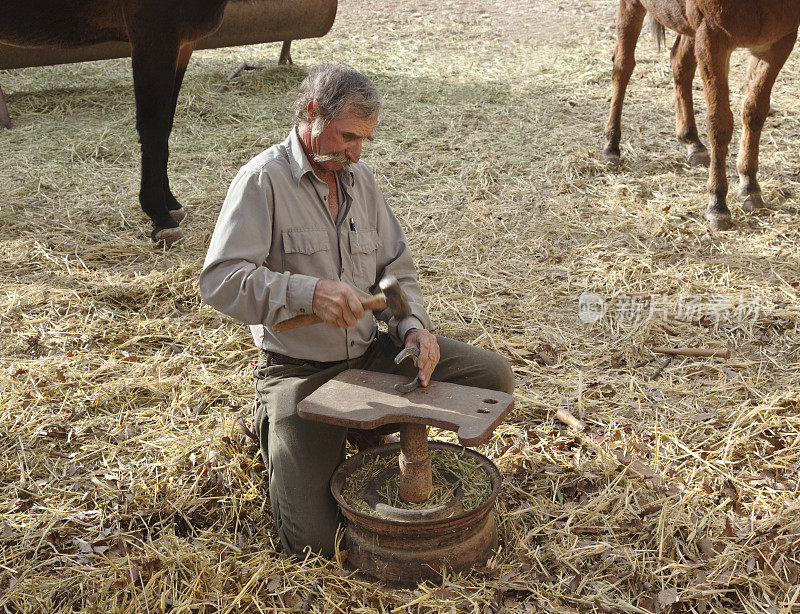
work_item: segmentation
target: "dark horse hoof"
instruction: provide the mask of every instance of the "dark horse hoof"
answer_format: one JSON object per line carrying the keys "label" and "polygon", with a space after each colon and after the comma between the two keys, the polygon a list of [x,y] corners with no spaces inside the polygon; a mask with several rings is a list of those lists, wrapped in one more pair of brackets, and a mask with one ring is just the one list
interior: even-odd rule
{"label": "dark horse hoof", "polygon": [[694,167],[708,167],[710,164],[710,154],[705,148],[689,147],[687,151],[687,158],[690,165]]}
{"label": "dark horse hoof", "polygon": [[760,192],[756,193],[753,193],[746,195],[742,203],[743,210],[750,212],[764,210],[769,208],[764,202]]}
{"label": "dark horse hoof", "polygon": [[615,168],[619,167],[620,163],[620,151],[617,149],[611,147],[607,147],[602,151],[601,155],[606,164],[610,167]]}
{"label": "dark horse hoof", "polygon": [[170,210],[169,212],[172,218],[179,224],[186,218],[186,211],[182,206],[181,208]]}
{"label": "dark horse hoof", "polygon": [[154,230],[151,235],[152,240],[157,244],[169,247],[184,237],[183,231],[177,227],[170,228],[163,228]]}
{"label": "dark horse hoof", "polygon": [[726,213],[722,214],[718,213],[706,213],[706,219],[708,220],[709,226],[712,230],[726,231],[734,229],[735,225],[732,220],[730,213]]}

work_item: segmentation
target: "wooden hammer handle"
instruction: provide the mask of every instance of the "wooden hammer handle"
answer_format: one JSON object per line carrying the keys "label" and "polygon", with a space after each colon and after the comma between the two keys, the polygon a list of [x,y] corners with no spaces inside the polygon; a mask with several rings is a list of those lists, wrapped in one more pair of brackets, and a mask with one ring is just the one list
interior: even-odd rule
{"label": "wooden hammer handle", "polygon": [[586,429],[587,424],[577,418],[567,410],[563,408],[559,408],[556,413],[556,417],[561,421],[577,431],[582,431]]}
{"label": "wooden hammer handle", "polygon": [[[323,321],[317,314],[303,314],[283,321],[275,325],[272,329],[276,332],[282,332],[323,322]],[[365,311],[374,310],[382,310],[386,308],[386,300],[383,293],[379,293],[360,301]]]}
{"label": "wooden hammer handle", "polygon": [[321,318],[315,314],[305,314],[293,317],[276,324],[273,328],[275,332],[282,332],[322,322]]}

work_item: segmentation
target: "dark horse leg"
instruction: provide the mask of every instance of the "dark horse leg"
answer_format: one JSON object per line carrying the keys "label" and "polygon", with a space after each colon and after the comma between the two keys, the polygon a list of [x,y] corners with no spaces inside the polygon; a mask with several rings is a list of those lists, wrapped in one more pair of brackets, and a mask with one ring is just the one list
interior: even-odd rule
{"label": "dark horse leg", "polygon": [[127,37],[130,42],[135,96],[137,108],[137,123],[142,153],[142,178],[139,198],[142,208],[152,221],[154,227],[151,235],[154,241],[169,245],[183,237],[176,218],[183,218],[182,206],[171,194],[167,175],[168,151],[168,139],[172,128],[178,93],[195,41],[214,29],[221,22],[225,4],[224,0],[206,0],[190,3],[166,2],[162,0],[128,0],[123,6]]}
{"label": "dark horse leg", "polygon": [[686,146],[688,160],[692,166],[708,166],[710,160],[708,151],[699,138],[694,113],[692,87],[697,65],[693,39],[679,34],[671,51],[671,60],[673,75],[675,98],[676,120],[676,131],[678,139]]}
{"label": "dark horse leg", "polygon": [[[186,70],[193,51],[193,44],[185,44],[179,51],[173,91],[173,98],[171,107],[172,111],[169,124],[169,129],[168,134],[171,134],[174,122],[174,116],[178,97]],[[163,179],[165,187],[165,193],[166,205],[171,215],[176,222],[181,223],[186,216],[186,212],[174,196],[170,189],[167,167],[165,164]]]}
{"label": "dark horse leg", "polygon": [[796,31],[766,49],[754,52],[749,66],[746,97],[742,109],[743,136],[740,145],[737,166],[740,182],[739,194],[745,210],[752,210],[764,207],[760,186],[756,178],[758,167],[759,144],[761,132],[769,111],[771,91],[778,74],[793,49],[797,36]]}
{"label": "dark horse leg", "polygon": [[646,11],[640,3],[627,0],[619,0],[616,29],[617,41],[613,58],[612,83],[612,96],[609,117],[605,127],[606,144],[601,156],[611,165],[618,165],[620,160],[621,116],[626,89],[635,65],[635,60],[634,56],[636,44],[641,31]]}
{"label": "dark horse leg", "polygon": [[704,87],[707,106],[707,122],[711,151],[708,186],[710,201],[705,214],[711,228],[715,230],[729,230],[734,227],[729,209],[726,202],[728,187],[726,172],[726,161],[733,128],[733,116],[731,111],[728,79],[730,50],[729,42],[723,34],[709,30],[704,23],[696,32],[695,47]]}
{"label": "dark horse leg", "polygon": [[182,238],[183,234],[174,218],[170,214],[166,196],[169,190],[166,171],[168,158],[168,140],[174,115],[175,89],[180,44],[176,37],[150,34],[144,41],[131,34],[133,79],[137,110],[137,129],[139,133],[142,153],[142,174],[139,198],[142,208],[152,221],[154,228],[151,235],[154,241],[170,244]]}

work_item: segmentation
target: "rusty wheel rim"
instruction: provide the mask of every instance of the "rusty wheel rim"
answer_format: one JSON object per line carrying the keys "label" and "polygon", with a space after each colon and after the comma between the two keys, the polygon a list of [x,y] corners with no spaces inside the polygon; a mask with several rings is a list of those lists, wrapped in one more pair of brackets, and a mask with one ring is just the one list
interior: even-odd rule
{"label": "rusty wheel rim", "polygon": [[332,476],[330,484],[331,492],[345,516],[370,522],[379,522],[398,527],[413,525],[418,523],[435,530],[436,526],[452,524],[460,520],[480,516],[494,504],[502,484],[502,476],[492,461],[483,455],[469,448],[448,443],[431,441],[428,446],[430,450],[444,450],[462,453],[475,459],[483,471],[490,477],[491,491],[486,500],[476,507],[451,516],[439,518],[426,518],[398,520],[378,515],[371,515],[354,509],[342,496],[341,492],[347,478],[369,458],[375,456],[399,456],[400,443],[393,443],[380,446],[355,454],[341,463]]}

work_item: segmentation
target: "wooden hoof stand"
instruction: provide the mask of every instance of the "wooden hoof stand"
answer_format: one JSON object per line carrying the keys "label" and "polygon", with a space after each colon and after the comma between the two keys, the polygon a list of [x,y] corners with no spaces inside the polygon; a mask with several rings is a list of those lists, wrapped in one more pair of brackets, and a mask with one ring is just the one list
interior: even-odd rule
{"label": "wooden hoof stand", "polygon": [[[513,406],[513,397],[505,393],[437,381],[404,395],[394,390],[394,384],[406,381],[402,376],[350,369],[325,384],[298,405],[298,414],[304,418],[349,428],[370,429],[389,424],[399,424],[400,443],[376,448],[352,456],[338,468],[331,481],[331,490],[348,522],[344,537],[348,564],[386,582],[408,585],[427,579],[439,579],[444,568],[459,572],[486,560],[497,545],[497,532],[494,514],[494,502],[502,482],[499,472],[490,460],[474,451],[450,444],[427,441],[427,425],[455,431],[462,446],[483,444]],[[472,457],[486,474],[491,484],[491,494],[477,508],[465,511],[461,505],[462,489],[458,486],[451,501],[437,507],[410,510],[391,507],[379,501],[376,495],[379,485],[373,484],[364,488],[365,500],[375,514],[356,511],[342,496],[342,489],[347,478],[367,460],[376,456],[398,456],[400,499],[408,503],[425,503],[432,490],[431,449],[453,450]],[[372,481],[389,479],[387,474]]]}

